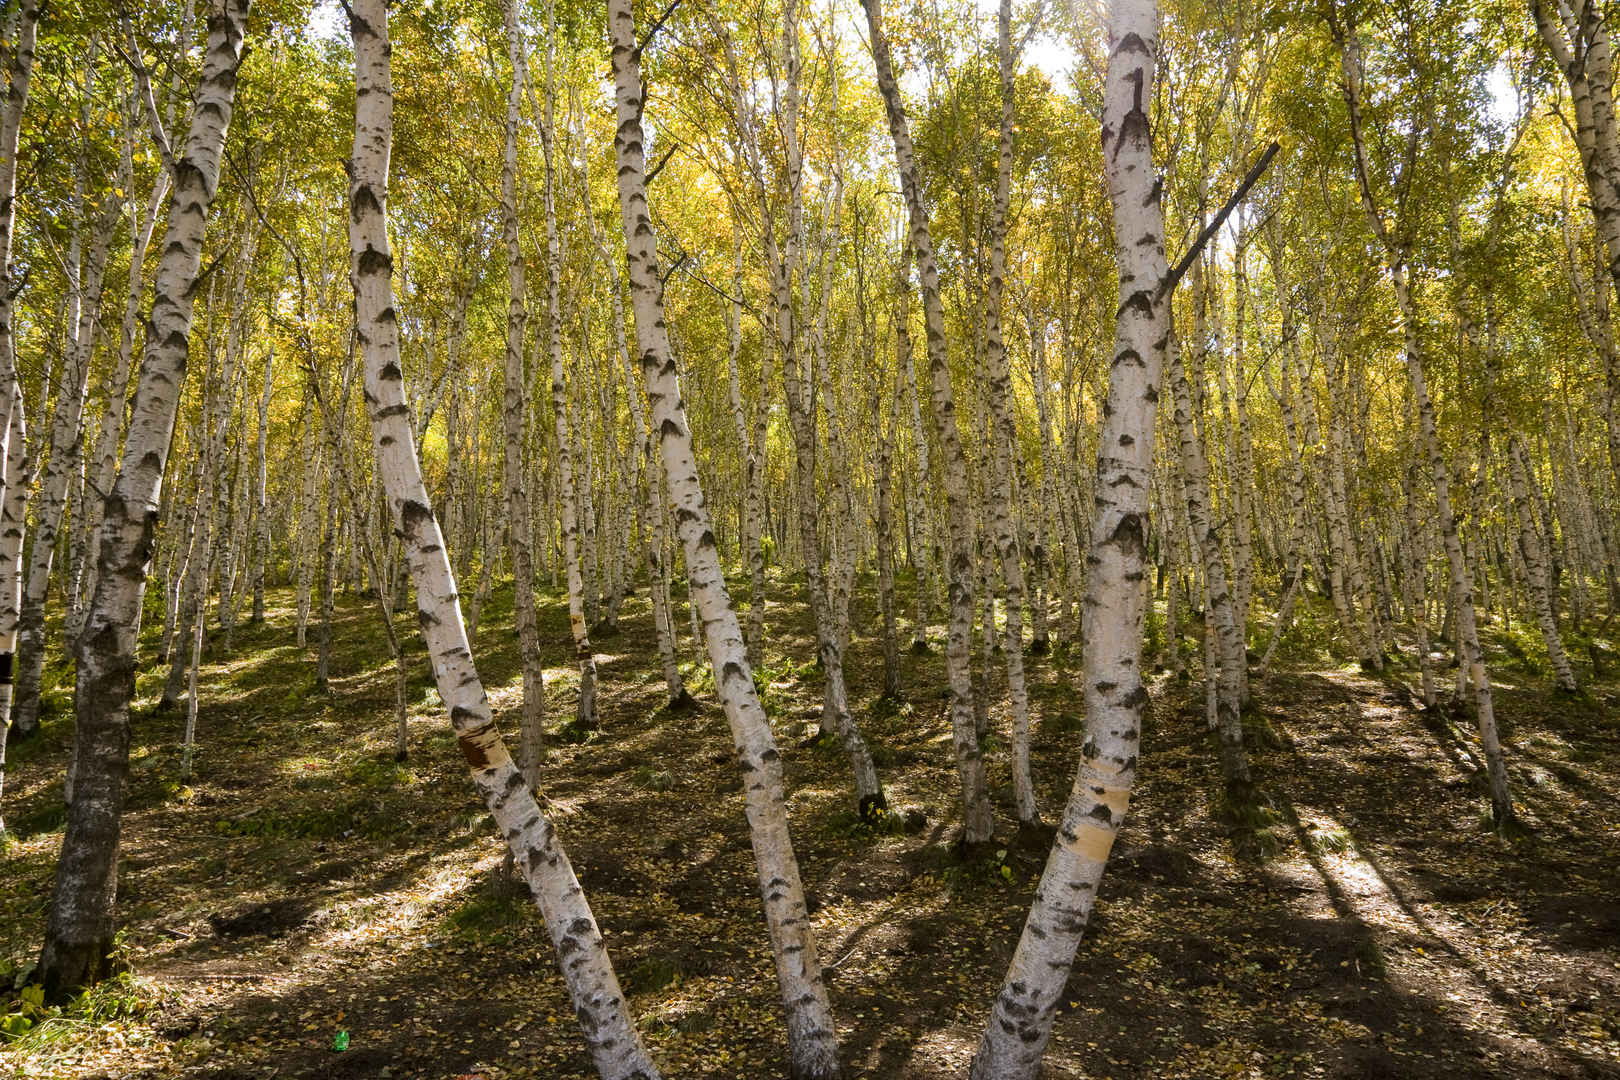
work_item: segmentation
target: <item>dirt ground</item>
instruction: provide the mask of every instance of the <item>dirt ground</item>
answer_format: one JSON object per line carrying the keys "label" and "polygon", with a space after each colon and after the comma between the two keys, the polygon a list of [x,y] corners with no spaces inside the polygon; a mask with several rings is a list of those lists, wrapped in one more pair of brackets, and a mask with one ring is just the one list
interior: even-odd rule
{"label": "dirt ground", "polygon": [[[1157,677],[1137,794],[1078,957],[1047,1058],[1046,1077],[1620,1078],[1620,690],[1611,682],[1562,698],[1521,650],[1496,641],[1491,657],[1510,772],[1530,835],[1507,842],[1481,826],[1485,800],[1467,718],[1413,708],[1409,666],[1375,678],[1302,644],[1256,693],[1249,729],[1255,775],[1268,803],[1235,846],[1217,803],[1220,776],[1198,686]],[[411,758],[392,760],[392,674],[374,609],[358,596],[340,602],[330,691],[315,690],[311,652],[293,646],[291,593],[272,593],[269,620],[213,644],[203,670],[196,781],[179,782],[180,715],[152,713],[162,673],[144,670],[119,888],[134,979],[101,1010],[60,1016],[0,1050],[0,1070],[19,1077],[267,1077],[591,1077],[539,915],[501,887],[502,848],[456,753],[413,633]],[[811,901],[849,1077],[963,1077],[1045,858],[1045,837],[1017,835],[1000,702],[989,749],[1001,847],[965,861],[952,853],[956,807],[941,655],[906,656],[903,699],[881,703],[876,607],[863,590],[850,663],[853,700],[895,808],[915,811],[911,829],[870,829],[855,816],[846,762],[837,748],[806,741],[820,697],[804,605],[771,603],[761,683],[787,766],[793,836]],[[689,639],[681,646],[703,713],[667,714],[644,592],[628,601],[621,634],[597,639],[602,729],[565,731],[575,692],[563,599],[547,593],[542,614],[554,729],[543,794],[583,882],[647,1043],[667,1077],[784,1077],[785,1039],[728,733]],[[11,753],[4,810],[14,839],[0,866],[0,959],[20,970],[36,955],[61,832],[61,783],[71,737],[64,666],[52,663],[54,719]],[[1044,816],[1057,818],[1082,743],[1077,656],[1029,656],[1036,779]],[[476,653],[499,716],[513,728],[521,686],[507,593],[487,607]]]}

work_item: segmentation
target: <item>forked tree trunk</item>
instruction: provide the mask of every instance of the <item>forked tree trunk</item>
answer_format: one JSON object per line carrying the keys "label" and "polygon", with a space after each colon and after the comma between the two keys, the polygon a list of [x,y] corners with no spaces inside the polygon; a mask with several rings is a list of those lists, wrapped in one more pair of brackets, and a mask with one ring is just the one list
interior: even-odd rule
{"label": "forked tree trunk", "polygon": [[993,834],[993,819],[987,791],[985,769],[976,728],[972,673],[971,641],[973,621],[974,519],[966,458],[962,448],[949,369],[943,304],[929,226],[912,140],[883,23],[882,0],[863,0],[879,88],[884,100],[909,222],[910,245],[918,269],[923,296],[934,430],[943,460],[950,546],[948,569],[949,619],[946,660],[949,681],[953,746],[960,781],[963,810],[963,842],[970,846],[989,842]]}
{"label": "forked tree trunk", "polygon": [[217,0],[212,7],[196,106],[177,172],[148,321],[133,413],[118,480],[107,498],[98,539],[98,579],[83,633],[77,641],[75,796],[69,807],[38,975],[52,998],[97,981],[112,971],[118,853],[130,740],[129,706],[134,690],[136,632],[158,520],[160,495],[185,370],[196,279],[200,268],[203,234],[218,180],[220,159],[231,114],[247,14],[247,0]]}
{"label": "forked tree trunk", "polygon": [[618,124],[615,139],[618,187],[638,345],[645,386],[663,455],[666,484],[687,561],[688,581],[693,602],[699,607],[718,694],[727,716],[744,782],[750,832],[787,1024],[791,1075],[794,1080],[829,1080],[840,1075],[835,1029],[788,828],[782,763],[756,689],[737,619],[725,587],[709,512],[699,483],[690,430],[665,322],[662,283],[651,216],[647,201],[639,47],[630,0],[608,0],[608,16]]}
{"label": "forked tree trunk", "polygon": [[391,516],[400,530],[418,599],[420,628],[433,662],[436,680],[473,780],[512,851],[551,934],[579,1023],[600,1075],[607,1080],[658,1076],[634,1026],[594,919],[552,823],[544,815],[500,738],[467,643],[450,563],[424,487],[404,396],[397,320],[393,300],[386,211],[388,163],[392,138],[392,92],[385,0],[353,0],[350,18],[356,61],[357,102],[350,184],[350,243],[356,326],[364,357],[366,397],[378,468],[388,494]]}
{"label": "forked tree trunk", "polygon": [[1159,34],[1156,0],[1114,0],[1109,9],[1109,53],[1102,114],[1103,165],[1113,207],[1120,302],[1099,453],[1084,627],[1086,740],[1079,769],[1018,945],[970,1068],[973,1080],[1031,1080],[1038,1075],[1057,1008],[1115,838],[1126,813],[1138,763],[1141,721],[1148,700],[1141,673],[1141,644],[1145,606],[1146,541],[1157,401],[1170,323],[1160,186],[1154,167],[1148,110],[1153,99]]}

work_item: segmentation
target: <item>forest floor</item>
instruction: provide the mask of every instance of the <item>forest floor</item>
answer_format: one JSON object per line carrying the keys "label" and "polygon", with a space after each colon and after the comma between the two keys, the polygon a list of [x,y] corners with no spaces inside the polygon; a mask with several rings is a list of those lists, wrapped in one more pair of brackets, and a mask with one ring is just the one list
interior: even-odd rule
{"label": "forest floor", "polygon": [[[1467,720],[1411,708],[1412,670],[1374,678],[1299,642],[1280,673],[1254,688],[1253,766],[1268,803],[1239,854],[1219,808],[1217,755],[1196,685],[1156,678],[1137,794],[1082,945],[1047,1058],[1047,1078],[1248,1077],[1620,1077],[1620,689],[1611,681],[1563,698],[1498,626],[1490,652],[1510,773],[1530,834],[1508,842],[1481,825],[1486,805]],[[230,650],[213,641],[203,669],[196,780],[179,781],[180,715],[152,713],[162,673],[143,669],[120,878],[120,909],[133,976],[0,1047],[0,1072],[23,1077],[266,1077],[583,1078],[592,1075],[538,913],[499,888],[502,847],[467,778],[413,634],[411,758],[392,760],[392,673],[374,610],[361,596],[340,600],[329,692],[314,689],[312,651],[293,646],[291,593],[274,592],[267,622],[238,628]],[[804,605],[771,603],[761,684],[786,762],[793,836],[813,908],[849,1077],[963,1078],[1045,858],[1045,842],[1017,842],[1003,734],[989,745],[1001,847],[965,863],[951,851],[957,813],[941,655],[905,656],[903,701],[881,703],[876,611],[867,583],[858,597],[851,694],[895,807],[927,815],[920,832],[873,831],[854,816],[846,760],[836,748],[806,741],[820,697]],[[602,729],[551,747],[543,788],[654,1057],[668,1077],[783,1077],[786,1044],[729,737],[705,674],[691,675],[701,715],[667,714],[644,590],[628,602],[621,635],[598,639]],[[53,718],[12,751],[4,807],[13,838],[0,867],[0,961],[19,971],[36,956],[62,828],[61,785],[71,737],[65,664],[51,664]],[[1057,818],[1080,752],[1079,659],[1059,653],[1029,658],[1037,787],[1046,820]],[[514,728],[521,683],[507,592],[488,604],[476,655],[504,728]],[[554,728],[569,718],[575,691],[562,597],[548,593],[542,615]]]}

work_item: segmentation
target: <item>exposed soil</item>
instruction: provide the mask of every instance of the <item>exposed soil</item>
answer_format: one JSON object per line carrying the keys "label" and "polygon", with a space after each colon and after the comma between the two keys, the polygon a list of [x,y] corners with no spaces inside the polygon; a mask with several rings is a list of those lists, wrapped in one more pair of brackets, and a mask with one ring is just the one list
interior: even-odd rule
{"label": "exposed soil", "polygon": [[[1485,801],[1466,717],[1413,710],[1406,669],[1379,679],[1303,654],[1256,690],[1250,725],[1254,770],[1268,804],[1239,838],[1220,814],[1218,761],[1197,688],[1160,678],[1145,735],[1140,785],[1056,1023],[1046,1077],[1620,1078],[1620,735],[1613,683],[1573,698],[1552,694],[1549,681],[1493,651],[1499,711],[1513,780],[1530,835],[1507,842],[1481,826]],[[197,781],[178,783],[179,717],[140,711],[119,886],[130,958],[153,1010],[0,1050],[0,1066],[15,1075],[75,1077],[590,1077],[539,915],[501,883],[502,847],[466,779],[419,652],[414,663],[410,761],[392,761],[392,677],[373,609],[357,596],[340,604],[330,693],[315,692],[310,651],[293,647],[291,595],[276,595],[267,625],[237,629],[231,651],[214,646],[203,673]],[[1017,834],[1002,734],[990,747],[1000,846],[965,863],[953,851],[955,795],[941,655],[906,655],[903,701],[877,702],[880,654],[865,592],[850,664],[853,698],[901,821],[891,832],[858,821],[842,752],[805,739],[820,695],[803,606],[772,603],[762,684],[787,768],[794,842],[810,894],[849,1077],[963,1077],[1045,857],[1045,836]],[[701,713],[668,714],[644,594],[628,602],[621,634],[599,641],[602,730],[551,746],[543,793],[585,887],[642,1030],[666,1077],[784,1077],[785,1039],[729,738],[706,678],[692,678]],[[61,827],[60,796],[71,725],[61,688],[42,736],[12,749],[5,819],[17,838],[0,869],[0,958],[25,966],[37,950]],[[1037,786],[1046,818],[1056,818],[1082,743],[1077,660],[1060,648],[1030,664]],[[511,726],[521,690],[508,593],[487,606],[477,652],[498,715]],[[565,605],[549,594],[542,615],[554,727],[573,711]],[[162,674],[148,667],[138,689],[150,707]]]}

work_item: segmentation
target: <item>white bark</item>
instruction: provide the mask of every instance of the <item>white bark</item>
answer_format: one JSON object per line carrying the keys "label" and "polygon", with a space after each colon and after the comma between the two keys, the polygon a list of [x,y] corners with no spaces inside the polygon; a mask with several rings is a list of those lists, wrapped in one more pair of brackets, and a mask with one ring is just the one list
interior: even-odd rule
{"label": "white bark", "polygon": [[1508,468],[1515,514],[1519,528],[1518,550],[1523,560],[1536,616],[1559,689],[1572,694],[1578,690],[1578,684],[1559,632],[1547,550],[1530,502],[1532,473],[1528,455],[1522,440],[1515,434],[1510,437],[1508,449]]}
{"label": "white bark", "polygon": [[1153,100],[1158,42],[1158,9],[1155,0],[1114,0],[1109,9],[1110,48],[1102,112],[1104,167],[1113,206],[1120,303],[1097,468],[1095,513],[1086,600],[1084,693],[1087,736],[1075,782],[1017,948],[993,1007],[972,1066],[972,1080],[1031,1080],[1038,1075],[1054,1017],[1116,835],[1126,813],[1137,766],[1142,715],[1148,699],[1141,677],[1141,641],[1145,608],[1146,536],[1159,384],[1169,332],[1169,297],[1160,295],[1167,274],[1159,180],[1155,174],[1148,111]]}
{"label": "white bark", "polygon": [[863,0],[879,88],[884,100],[909,222],[909,239],[922,287],[931,389],[932,418],[943,461],[950,547],[948,567],[949,618],[946,663],[950,685],[953,745],[961,787],[963,810],[963,841],[969,845],[988,843],[994,831],[976,725],[972,679],[971,638],[973,621],[974,519],[966,458],[962,448],[949,369],[944,313],[937,268],[912,140],[883,24],[882,0]]}
{"label": "white bark", "polygon": [[93,981],[109,971],[115,913],[117,857],[130,736],[129,705],[134,687],[135,639],[157,524],[163,478],[184,376],[196,278],[200,270],[204,229],[218,180],[220,158],[231,114],[247,14],[246,0],[215,0],[192,121],[178,161],[131,420],[118,479],[106,501],[98,537],[98,579],[83,632],[77,642],[75,797],[70,805],[40,967],[41,980],[52,995]]}
{"label": "white bark", "polygon": [[381,0],[353,0],[350,21],[356,60],[357,104],[350,188],[351,275],[355,293],[356,330],[364,355],[367,410],[372,424],[377,465],[387,490],[391,516],[401,530],[419,607],[419,624],[433,662],[436,681],[475,784],[498,825],[545,918],[578,1019],[599,1073],[607,1080],[658,1076],[634,1027],[591,911],[555,831],[506,751],[496,727],[466,639],[449,560],[424,487],[404,396],[387,229],[387,177],[392,135],[392,102],[386,3]]}
{"label": "white bark", "polygon": [[83,412],[98,321],[103,280],[111,242],[121,214],[122,199],[109,193],[90,222],[91,244],[79,281],[72,284],[78,316],[60,372],[47,459],[32,510],[34,529],[27,564],[20,623],[18,655],[21,662],[16,693],[15,718],[18,734],[27,735],[38,726],[45,643],[44,632],[45,610],[57,545],[67,508],[70,483],[82,467]]}
{"label": "white bark", "polygon": [[684,548],[692,600],[700,609],[716,686],[729,723],[744,783],[751,837],[787,1022],[791,1076],[796,1080],[821,1080],[839,1076],[835,1030],[787,824],[782,764],[753,679],[735,612],[727,595],[709,513],[698,479],[690,430],[665,322],[661,277],[647,195],[638,40],[630,0],[609,0],[608,13],[618,124],[615,140],[618,186],[640,360],[654,428],[661,444],[668,498],[674,504],[677,527]]}
{"label": "white bark", "polygon": [[511,553],[514,583],[514,620],[518,634],[522,671],[523,701],[519,729],[519,767],[531,787],[538,788],[543,748],[546,700],[534,592],[527,468],[524,453],[528,440],[528,382],[524,352],[524,333],[527,320],[525,267],[519,234],[517,198],[519,125],[522,89],[527,77],[525,50],[520,34],[516,0],[507,0],[503,5],[512,82],[508,95],[500,203],[503,240],[506,248],[508,293],[505,347],[503,417],[504,441],[503,474],[508,549]]}
{"label": "white bark", "polygon": [[1361,117],[1361,63],[1354,25],[1345,29],[1336,27],[1344,76],[1343,92],[1349,116],[1362,204],[1371,228],[1383,248],[1387,270],[1400,312],[1406,364],[1418,418],[1422,452],[1427,460],[1434,485],[1439,527],[1450,573],[1461,659],[1459,674],[1465,674],[1473,689],[1475,710],[1490,787],[1494,820],[1499,828],[1507,828],[1516,818],[1494,715],[1491,686],[1477,632],[1473,579],[1464,556],[1450,494],[1450,475],[1440,445],[1433,406],[1427,390],[1419,332],[1418,314],[1411,294],[1406,257],[1407,243],[1392,232],[1380,214],[1373,195]]}

